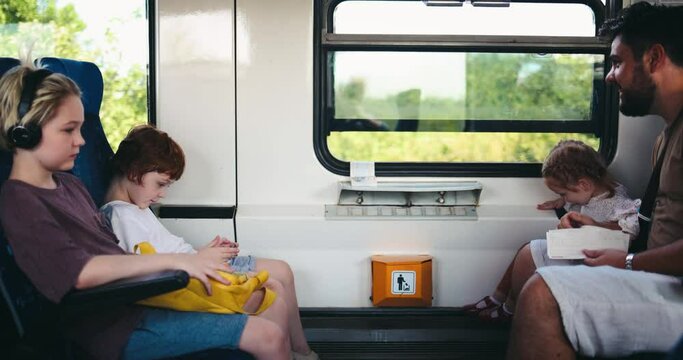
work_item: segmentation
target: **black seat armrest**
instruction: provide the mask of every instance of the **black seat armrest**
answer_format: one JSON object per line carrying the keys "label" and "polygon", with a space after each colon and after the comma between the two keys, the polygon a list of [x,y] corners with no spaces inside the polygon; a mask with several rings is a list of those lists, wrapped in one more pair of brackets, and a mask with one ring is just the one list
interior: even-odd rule
{"label": "black seat armrest", "polygon": [[60,305],[67,310],[70,308],[78,307],[80,311],[85,307],[119,306],[132,303],[146,298],[184,288],[189,283],[189,276],[186,271],[178,270],[164,271],[136,277],[123,279],[88,289],[71,291],[62,300]]}

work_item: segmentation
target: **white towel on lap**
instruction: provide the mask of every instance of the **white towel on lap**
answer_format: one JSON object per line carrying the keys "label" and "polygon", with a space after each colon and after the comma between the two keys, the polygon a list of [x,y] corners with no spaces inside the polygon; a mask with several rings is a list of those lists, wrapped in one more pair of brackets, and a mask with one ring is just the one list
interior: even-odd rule
{"label": "white towel on lap", "polygon": [[638,271],[629,271],[606,266],[594,267],[580,266],[556,266],[542,267],[537,270],[551,290],[560,307],[564,329],[568,339],[577,352],[586,356],[603,356],[610,357],[623,356],[638,352],[665,352],[674,346],[683,332],[683,285],[680,278]]}

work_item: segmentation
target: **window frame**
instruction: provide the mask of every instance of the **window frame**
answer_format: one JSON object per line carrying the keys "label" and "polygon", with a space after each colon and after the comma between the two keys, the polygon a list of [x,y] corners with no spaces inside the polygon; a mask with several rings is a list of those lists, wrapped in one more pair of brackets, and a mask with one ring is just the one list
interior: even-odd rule
{"label": "window frame", "polygon": [[156,0],[146,0],[146,17],[148,24],[148,52],[147,81],[147,102],[148,124],[156,127],[157,123],[156,118],[157,112],[156,87],[157,89],[156,74],[157,70],[156,61],[156,36],[157,32],[156,25]]}
{"label": "window frame", "polygon": [[[315,0],[314,5],[314,135],[314,148],[316,156],[324,167],[332,173],[349,176],[351,163],[334,158],[327,146],[327,137],[330,133],[328,116],[334,116],[334,107],[326,108],[334,92],[329,86],[331,75],[327,63],[329,53],[336,51],[375,51],[470,52],[599,54],[604,56],[604,75],[608,72],[611,66],[608,58],[611,44],[605,39],[593,37],[524,36],[476,35],[396,35],[374,34],[333,34],[333,19],[335,7],[345,1],[360,1],[356,0]],[[598,108],[590,121],[561,121],[493,120],[477,121],[476,129],[497,132],[560,132],[566,133],[590,131],[601,139],[599,151],[610,163],[616,151],[618,124],[618,94],[613,86],[604,86],[600,89]],[[375,171],[378,176],[481,177],[539,177],[542,164],[538,163],[414,162],[376,162]],[[575,3],[588,5],[595,12],[596,32],[604,21],[607,15],[612,16],[620,6],[620,0],[608,0],[604,7],[600,0],[509,0],[518,3]],[[380,0],[385,1],[416,1],[412,0]]]}

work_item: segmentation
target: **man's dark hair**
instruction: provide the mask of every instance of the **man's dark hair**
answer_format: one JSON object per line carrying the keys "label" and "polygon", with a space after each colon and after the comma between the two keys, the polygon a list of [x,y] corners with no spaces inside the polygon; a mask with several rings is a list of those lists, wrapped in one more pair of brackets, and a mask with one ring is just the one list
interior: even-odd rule
{"label": "man's dark hair", "polygon": [[645,51],[655,44],[661,44],[674,64],[683,67],[683,6],[668,7],[661,5],[652,5],[646,2],[639,2],[627,8],[623,9],[615,19],[608,19],[602,26],[599,32],[599,36],[608,36],[612,40],[621,34],[621,42],[630,47],[637,61],[641,59]]}

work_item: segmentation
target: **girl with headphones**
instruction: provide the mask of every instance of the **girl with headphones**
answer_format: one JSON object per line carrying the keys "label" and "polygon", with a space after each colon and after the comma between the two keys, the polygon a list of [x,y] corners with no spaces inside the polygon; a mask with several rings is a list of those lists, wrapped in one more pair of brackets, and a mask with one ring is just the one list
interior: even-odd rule
{"label": "girl with headphones", "polygon": [[[228,265],[218,257],[204,254],[161,254],[141,257],[127,254],[118,246],[116,237],[98,211],[85,187],[76,177],[64,172],[71,169],[81,146],[85,143],[80,131],[84,121],[84,112],[78,86],[69,78],[26,63],[7,72],[0,80],[0,146],[13,152],[13,163],[9,178],[0,189],[0,218],[18,265],[40,292],[52,302],[59,303],[65,294],[73,289],[85,289],[120,279],[164,270],[181,269],[203,282],[210,294],[209,278],[226,283],[216,270],[228,271]],[[227,315],[173,311],[132,306],[103,309],[98,313],[74,319],[68,319],[62,332],[90,358],[107,359],[123,359],[171,357],[212,348],[239,348],[252,354],[258,359],[290,359],[290,351],[287,330],[266,319],[238,314]],[[285,303],[276,301],[267,311],[272,311],[282,318],[279,323],[286,323]]]}

